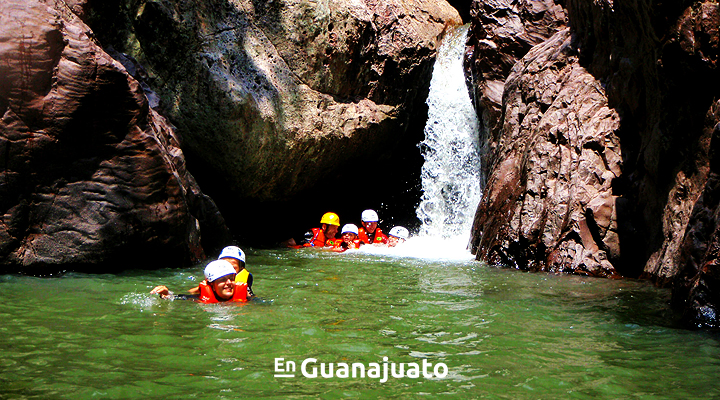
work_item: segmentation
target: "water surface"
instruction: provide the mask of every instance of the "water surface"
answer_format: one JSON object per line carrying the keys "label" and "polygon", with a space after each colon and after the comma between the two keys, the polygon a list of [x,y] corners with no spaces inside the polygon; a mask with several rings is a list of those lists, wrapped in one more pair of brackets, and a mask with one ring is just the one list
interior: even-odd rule
{"label": "water surface", "polygon": [[[177,291],[196,285],[202,267],[129,272],[121,275],[68,274],[59,278],[0,276],[0,288],[3,292],[0,311],[0,399],[115,399],[364,398],[597,399],[674,399],[720,397],[720,348],[715,334],[677,329],[667,305],[669,294],[644,282],[536,274],[493,268],[471,260],[430,260],[379,254],[334,254],[311,249],[248,251],[248,265],[255,278],[254,290],[265,302],[207,306],[189,301],[164,301],[146,293],[156,284],[166,284]],[[446,363],[449,375],[442,379],[389,379],[385,382],[368,378],[305,378],[297,371],[295,378],[275,378],[274,359],[294,360],[297,364],[310,357],[326,363],[381,363],[384,356],[394,363]]]}

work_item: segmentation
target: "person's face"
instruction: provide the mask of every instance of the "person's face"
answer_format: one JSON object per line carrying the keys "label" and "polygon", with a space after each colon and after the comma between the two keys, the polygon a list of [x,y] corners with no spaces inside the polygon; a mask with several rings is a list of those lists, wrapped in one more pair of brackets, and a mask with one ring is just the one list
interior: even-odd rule
{"label": "person's face", "polygon": [[337,233],[338,227],[339,226],[327,224],[324,230],[326,238],[335,238]]}
{"label": "person's face", "polygon": [[388,236],[388,246],[390,247],[394,247],[398,244],[399,240],[399,238],[392,236]]}
{"label": "person's face", "polygon": [[367,232],[373,234],[377,227],[377,222],[363,222],[363,225],[365,229]]}
{"label": "person's face", "polygon": [[230,274],[217,279],[211,283],[213,289],[216,295],[221,298],[225,300],[232,298],[235,288],[235,274]]}
{"label": "person's face", "polygon": [[230,257],[221,258],[231,263],[233,266],[236,272],[239,273],[245,267],[243,262],[234,258]]}
{"label": "person's face", "polygon": [[347,243],[351,243],[353,241],[357,238],[357,235],[355,233],[351,232],[347,232],[343,234],[342,235],[343,241]]}

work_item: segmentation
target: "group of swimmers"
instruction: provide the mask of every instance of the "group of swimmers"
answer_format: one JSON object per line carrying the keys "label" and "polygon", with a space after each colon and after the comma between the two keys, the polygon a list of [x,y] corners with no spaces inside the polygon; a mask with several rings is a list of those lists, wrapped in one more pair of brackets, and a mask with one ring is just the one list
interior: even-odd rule
{"label": "group of swimmers", "polygon": [[361,217],[361,228],[354,224],[345,224],[340,231],[340,237],[337,236],[340,225],[340,220],[338,215],[332,212],[325,213],[320,220],[321,227],[313,229],[305,234],[305,242],[299,245],[293,240],[288,241],[288,247],[298,248],[305,247],[313,247],[326,248],[334,251],[341,252],[351,249],[357,249],[364,245],[370,245],[394,247],[398,244],[408,239],[409,231],[403,226],[394,226],[386,236],[378,226],[379,219],[378,214],[373,210],[369,209],[362,212]]}
{"label": "group of swimmers", "polygon": [[[247,270],[245,266],[245,254],[238,246],[227,246],[221,252],[217,259],[207,264],[204,270],[205,279],[196,287],[189,290],[187,294],[180,294],[176,295],[165,286],[157,286],[151,290],[150,294],[158,294],[162,298],[192,299],[205,303],[213,303],[239,301],[244,302],[254,297],[252,289],[253,277]],[[401,226],[394,226],[386,236],[378,226],[379,218],[377,213],[373,210],[364,210],[361,215],[362,228],[358,228],[355,224],[345,224],[340,231],[340,237],[337,236],[340,225],[340,220],[337,214],[330,212],[324,214],[320,221],[322,227],[311,229],[305,236],[304,242],[299,245],[293,240],[288,241],[287,246],[295,248],[312,247],[328,249],[339,253],[351,249],[357,249],[364,245],[384,246],[393,247],[408,239],[409,233],[407,229]]]}

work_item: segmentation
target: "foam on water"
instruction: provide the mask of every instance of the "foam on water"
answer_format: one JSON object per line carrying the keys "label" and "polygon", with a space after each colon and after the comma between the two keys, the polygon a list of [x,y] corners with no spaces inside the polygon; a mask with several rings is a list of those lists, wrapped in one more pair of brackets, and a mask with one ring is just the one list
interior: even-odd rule
{"label": "foam on water", "polygon": [[463,236],[458,236],[447,238],[427,236],[415,236],[409,238],[406,242],[398,244],[396,247],[384,247],[372,245],[363,246],[357,251],[363,253],[386,256],[419,258],[429,260],[460,261],[474,260],[474,256],[467,250],[467,238]]}

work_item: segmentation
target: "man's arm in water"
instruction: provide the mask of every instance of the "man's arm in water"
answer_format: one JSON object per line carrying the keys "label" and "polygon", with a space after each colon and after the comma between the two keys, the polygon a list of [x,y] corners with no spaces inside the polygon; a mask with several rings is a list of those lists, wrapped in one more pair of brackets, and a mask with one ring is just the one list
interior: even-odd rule
{"label": "man's arm in water", "polygon": [[[169,295],[167,294],[172,294],[166,286],[158,286],[149,293],[154,294],[158,294],[163,298],[164,298]],[[200,288],[201,287],[197,286],[196,287],[189,289],[188,292],[189,295],[199,295],[200,293]]]}
{"label": "man's arm in water", "polygon": [[172,292],[165,286],[161,285],[162,286],[158,286],[151,290],[150,294],[158,294],[161,298],[166,299],[191,300],[195,300],[199,299],[199,286],[196,294],[192,293],[192,289],[190,290],[191,294],[180,294],[176,295]]}

